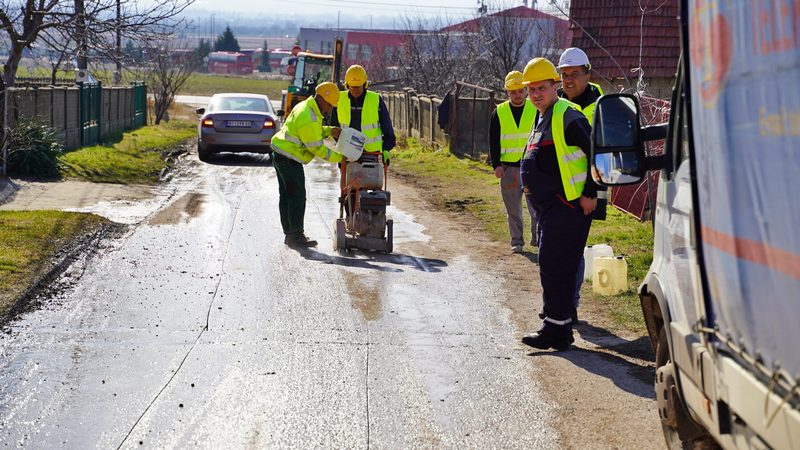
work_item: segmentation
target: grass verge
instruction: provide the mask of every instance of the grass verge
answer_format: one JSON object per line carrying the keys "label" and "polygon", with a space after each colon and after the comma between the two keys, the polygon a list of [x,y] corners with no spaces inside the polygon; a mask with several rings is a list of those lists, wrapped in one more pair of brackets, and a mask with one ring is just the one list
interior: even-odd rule
{"label": "grass verge", "polygon": [[[178,94],[186,95],[210,96],[216,93],[230,92],[264,94],[268,96],[273,100],[279,100],[281,96],[281,90],[287,89],[289,83],[288,79],[262,79],[251,76],[239,76],[212,74],[194,73],[189,78]],[[48,69],[43,67],[34,68],[20,67],[17,73],[18,77],[40,77],[49,78],[52,72]],[[106,70],[92,72],[95,78],[103,82],[103,85],[110,85],[113,71]],[[141,81],[143,77],[124,71],[122,84],[126,85],[134,81]],[[57,74],[58,78],[74,79],[75,75],[74,70],[60,70]]]}
{"label": "grass verge", "polygon": [[289,83],[287,80],[268,80],[237,76],[229,76],[209,74],[199,74],[197,73],[190,76],[186,83],[181,89],[179,94],[184,95],[189,95],[210,96],[216,93],[232,92],[239,93],[265,94],[272,100],[281,100],[281,90],[286,89]]}
{"label": "grass verge", "polygon": [[146,184],[155,183],[168,163],[161,152],[171,150],[196,134],[195,122],[186,120],[172,120],[156,126],[149,126],[125,132],[109,138],[104,143],[67,152],[60,156],[62,174],[67,177],[76,178],[94,182],[123,183],[142,183]]}
{"label": "grass verge", "polygon": [[101,217],[90,214],[53,211],[0,211],[0,317],[5,316],[16,300],[47,271],[50,262],[56,254],[77,238],[92,233],[108,221]]}
{"label": "grass verge", "polygon": [[[510,238],[498,180],[490,166],[465,158],[458,158],[445,149],[432,149],[423,147],[416,140],[410,139],[393,150],[392,170],[402,176],[413,179],[418,186],[428,193],[429,200],[439,207],[451,211],[468,213],[476,218],[490,237],[501,242],[507,242]],[[588,244],[606,243],[613,247],[615,255],[625,255],[628,263],[628,290],[616,296],[595,296],[590,283],[584,283],[582,290],[582,304],[608,317],[613,326],[637,333],[645,333],[645,328],[636,290],[646,274],[652,260],[653,240],[652,226],[648,223],[643,223],[613,207],[609,207],[607,221],[593,221]],[[525,239],[527,243],[530,237],[526,235]]]}

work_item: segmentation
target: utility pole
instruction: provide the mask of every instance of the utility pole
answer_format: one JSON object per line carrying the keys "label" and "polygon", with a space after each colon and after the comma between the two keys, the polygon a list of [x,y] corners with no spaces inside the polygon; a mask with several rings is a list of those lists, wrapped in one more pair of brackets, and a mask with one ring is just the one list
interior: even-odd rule
{"label": "utility pole", "polygon": [[86,27],[85,16],[84,0],[75,0],[75,12],[77,34],[78,52],[77,63],[79,71],[88,69],[87,58]]}
{"label": "utility pole", "polygon": [[122,22],[121,13],[121,0],[116,0],[116,11],[117,15],[116,24],[116,70],[113,77],[113,84],[118,85],[122,83],[122,70],[121,31]]}

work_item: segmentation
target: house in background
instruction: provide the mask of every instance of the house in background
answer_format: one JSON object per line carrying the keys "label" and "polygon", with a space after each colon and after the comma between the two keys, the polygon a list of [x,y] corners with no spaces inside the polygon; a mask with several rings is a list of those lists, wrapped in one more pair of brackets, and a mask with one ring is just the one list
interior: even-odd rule
{"label": "house in background", "polygon": [[[572,37],[572,46],[581,48],[588,56],[593,69],[593,81],[599,83],[607,93],[636,88],[640,64],[646,85],[645,94],[655,98],[669,99],[677,68],[680,46],[677,0],[592,0],[572,0],[570,10]],[[646,11],[643,16],[639,4],[646,6]]]}
{"label": "house in background", "polygon": [[[474,33],[479,31],[483,25],[490,30],[504,31],[512,31],[508,39],[521,37],[525,39],[522,49],[523,60],[522,64],[535,57],[557,58],[561,51],[568,47],[571,39],[569,21],[527,6],[519,6],[477,18],[472,19],[442,28],[442,32],[455,32]],[[525,36],[519,36],[514,33],[514,28],[529,30],[529,34]],[[505,38],[495,31],[495,38]],[[502,25],[505,20],[507,25]]]}
{"label": "house in background", "polygon": [[[642,106],[644,123],[659,123],[667,119],[668,106],[671,93],[680,54],[679,13],[677,0],[572,0],[570,13],[573,36],[571,45],[583,49],[589,58],[593,69],[592,79],[603,87],[606,93],[636,90],[640,65],[645,85]],[[650,217],[655,199],[659,172],[648,172],[646,180],[639,184],[615,187],[612,191],[611,203],[616,207],[641,219]],[[654,152],[660,151],[656,147],[649,147]],[[641,12],[640,3],[645,9],[645,14]]]}

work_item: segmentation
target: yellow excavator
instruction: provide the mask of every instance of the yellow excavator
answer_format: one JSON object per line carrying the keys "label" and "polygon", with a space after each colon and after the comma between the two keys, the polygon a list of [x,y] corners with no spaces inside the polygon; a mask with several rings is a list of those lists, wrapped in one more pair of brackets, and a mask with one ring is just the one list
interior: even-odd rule
{"label": "yellow excavator", "polygon": [[287,72],[292,78],[291,83],[283,93],[281,105],[284,117],[288,116],[293,107],[313,94],[317,85],[325,81],[333,81],[338,87],[340,79],[342,50],[343,44],[342,39],[337,39],[334,48],[334,53],[330,55],[307,52],[297,52],[295,56],[295,62],[287,68]]}

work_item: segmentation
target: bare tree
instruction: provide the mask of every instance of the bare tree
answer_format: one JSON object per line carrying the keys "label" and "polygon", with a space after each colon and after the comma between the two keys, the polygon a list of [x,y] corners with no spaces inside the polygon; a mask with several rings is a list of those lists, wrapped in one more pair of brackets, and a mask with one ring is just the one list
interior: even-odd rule
{"label": "bare tree", "polygon": [[478,15],[472,20],[455,25],[443,26],[440,21],[407,20],[407,30],[413,36],[403,54],[402,68],[409,85],[423,92],[441,94],[449,89],[454,81],[463,81],[500,90],[506,74],[513,70],[522,70],[528,60],[538,56],[554,59],[567,44],[568,24],[566,20],[540,15],[522,16],[501,11],[498,3],[490,8],[499,12],[489,15]]}
{"label": "bare tree", "polygon": [[159,45],[151,45],[146,51],[148,60],[145,71],[145,79],[154,99],[154,123],[158,124],[167,117],[167,111],[173,102],[176,94],[202,62],[197,52],[185,45],[181,45],[165,33]]}
{"label": "bare tree", "polygon": [[[83,2],[83,14],[76,14],[76,0],[0,0],[0,28],[9,42],[9,55],[4,64],[3,80],[7,86],[12,86],[25,48],[30,48],[44,33],[50,33],[51,37],[61,34],[71,36],[81,50],[79,57],[86,57],[86,52],[91,51],[99,55],[109,55],[112,60],[119,57],[116,47],[116,34],[138,42],[149,40],[154,27],[166,26],[176,29],[182,25],[184,21],[177,16],[195,0],[155,0],[142,4],[135,0],[87,0]],[[119,2],[119,19],[117,12]]]}
{"label": "bare tree", "polygon": [[369,75],[370,82],[377,81],[381,82],[398,79],[398,73],[400,62],[400,54],[397,47],[387,47],[383,48],[381,52],[373,54],[369,61],[362,64]]}
{"label": "bare tree", "polygon": [[537,28],[535,20],[514,15],[506,14],[479,17],[479,29],[476,35],[479,44],[484,44],[486,55],[486,59],[489,63],[488,67],[491,78],[496,82],[502,82],[509,71],[520,70],[531,57],[531,44],[527,45],[530,41],[536,42],[541,38],[534,35],[534,30],[539,31],[541,27]]}
{"label": "bare tree", "polygon": [[439,18],[428,21],[421,18],[406,18],[407,30],[410,37],[406,44],[401,51],[399,57],[401,75],[406,81],[407,85],[418,91],[433,94],[442,94],[451,88],[452,84],[457,80],[471,79],[469,74],[471,64],[475,59],[474,46],[470,46],[464,32],[453,30],[449,30],[447,25]]}
{"label": "bare tree", "polygon": [[40,39],[44,44],[46,48],[46,54],[39,59],[45,59],[50,72],[51,83],[56,84],[59,70],[66,69],[67,67],[72,68],[71,61],[77,56],[78,48],[75,41],[71,35],[63,30],[56,28],[41,32]]}

